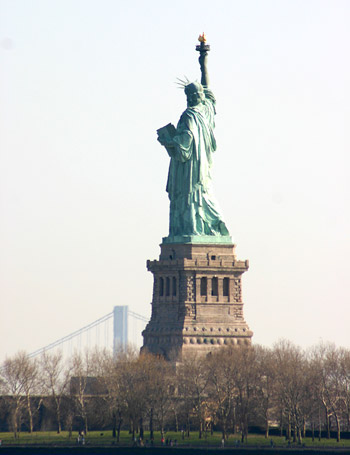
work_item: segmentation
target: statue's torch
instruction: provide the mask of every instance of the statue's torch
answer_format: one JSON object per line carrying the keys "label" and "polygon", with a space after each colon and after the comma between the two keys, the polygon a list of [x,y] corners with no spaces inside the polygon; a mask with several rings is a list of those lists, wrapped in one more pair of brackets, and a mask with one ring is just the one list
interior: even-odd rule
{"label": "statue's torch", "polygon": [[204,32],[203,33],[203,34],[199,36],[198,40],[200,44],[196,46],[196,50],[200,53],[199,61],[202,75],[201,80],[202,85],[208,87],[209,85],[209,80],[207,68],[207,57],[208,53],[210,50],[210,45],[206,43],[206,38]]}
{"label": "statue's torch", "polygon": [[206,38],[204,32],[203,33],[203,34],[198,37],[198,41],[201,43],[195,47],[198,52],[200,52],[200,55],[207,55],[207,52],[210,51],[210,45],[208,44],[206,44]]}

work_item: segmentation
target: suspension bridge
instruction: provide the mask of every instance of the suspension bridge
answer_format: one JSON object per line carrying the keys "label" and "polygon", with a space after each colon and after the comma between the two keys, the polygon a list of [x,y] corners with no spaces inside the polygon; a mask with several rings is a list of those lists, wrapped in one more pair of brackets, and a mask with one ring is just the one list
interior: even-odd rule
{"label": "suspension bridge", "polygon": [[129,345],[139,348],[142,344],[142,336],[141,334],[147,323],[148,319],[142,315],[129,310],[128,306],[115,306],[112,312],[107,314],[87,325],[35,351],[29,354],[30,359],[39,356],[45,352],[59,350],[66,355],[70,355],[74,352],[92,348],[104,348],[111,349],[115,352],[120,348],[124,349]]}

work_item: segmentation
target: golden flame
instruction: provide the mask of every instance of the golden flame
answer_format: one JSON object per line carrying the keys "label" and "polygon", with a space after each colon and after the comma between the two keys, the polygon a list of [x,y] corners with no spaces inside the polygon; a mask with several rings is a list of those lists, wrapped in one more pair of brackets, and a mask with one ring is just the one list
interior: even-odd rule
{"label": "golden flame", "polygon": [[198,41],[202,43],[202,42],[204,43],[206,42],[206,38],[204,33],[204,31],[202,35],[199,35],[198,40]]}

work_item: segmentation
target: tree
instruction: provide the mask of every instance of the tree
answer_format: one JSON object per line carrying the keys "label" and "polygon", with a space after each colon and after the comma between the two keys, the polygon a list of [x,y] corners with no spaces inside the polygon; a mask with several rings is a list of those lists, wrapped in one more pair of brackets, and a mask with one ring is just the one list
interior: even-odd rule
{"label": "tree", "polygon": [[76,353],[72,355],[69,368],[71,376],[70,392],[74,402],[77,415],[82,418],[84,426],[84,430],[87,435],[88,431],[88,383],[91,373],[91,364],[89,351],[86,351],[84,355]]}
{"label": "tree", "polygon": [[350,431],[350,351],[347,349],[341,349],[340,352],[339,366],[341,377],[341,394],[342,406],[343,414],[347,423],[347,431]]}
{"label": "tree", "polygon": [[57,426],[57,433],[61,433],[62,425],[61,421],[62,407],[62,401],[68,390],[70,377],[69,372],[64,363],[62,352],[54,353],[43,352],[40,361],[40,380],[42,388],[44,394],[49,394],[52,398],[54,404]]}
{"label": "tree", "polygon": [[174,367],[164,359],[150,354],[142,354],[139,359],[140,368],[143,370],[145,393],[148,399],[146,409],[148,413],[150,425],[150,438],[153,439],[153,419],[157,422],[162,435],[164,434],[164,430],[166,419],[169,417],[170,411],[173,407],[174,391],[175,390],[174,383]]}
{"label": "tree", "polygon": [[235,348],[231,348],[231,358],[234,365],[233,376],[237,392],[236,393],[236,415],[239,423],[241,434],[241,438],[242,442],[247,441],[249,424],[253,417],[254,413],[257,381],[259,372],[256,363],[256,354],[254,348],[250,346],[238,346]]}
{"label": "tree", "polygon": [[269,348],[265,348],[261,346],[253,346],[256,354],[256,361],[257,375],[259,379],[256,384],[255,397],[256,395],[257,413],[262,417],[265,427],[265,438],[269,438],[269,421],[272,419],[270,414],[274,407],[276,402],[275,397],[276,374],[276,370],[272,352]]}
{"label": "tree", "polygon": [[199,357],[194,355],[185,358],[176,370],[178,393],[179,397],[182,401],[186,410],[187,416],[187,421],[188,433],[189,429],[190,413],[192,412],[198,423],[199,429],[199,438],[201,438],[204,427],[208,409],[207,393],[209,378],[207,363],[203,357]]}
{"label": "tree", "polygon": [[27,354],[22,350],[10,358],[6,358],[3,363],[1,372],[3,381],[2,382],[2,389],[3,393],[11,396],[11,414],[12,428],[14,433],[14,437],[17,439],[21,424],[20,426],[21,413],[26,407],[29,418],[29,429],[31,433],[33,430],[33,417],[31,401],[31,396],[36,384],[38,370],[35,361],[29,358]]}
{"label": "tree", "polygon": [[127,361],[127,352],[119,352],[117,356],[107,350],[102,350],[93,354],[93,371],[105,392],[102,396],[105,402],[112,424],[112,433],[114,438],[116,438],[119,443],[121,427],[125,414],[125,398],[123,394],[121,385],[119,362],[123,363]]}
{"label": "tree", "polygon": [[[36,360],[27,358],[27,361],[22,363],[23,369],[23,386],[26,397],[26,407],[28,415],[29,421],[29,432],[32,433],[33,431],[33,419],[32,402],[31,398],[33,393],[37,390],[38,382],[38,366]],[[39,404],[37,405],[37,409],[39,408],[42,400],[39,400]]]}
{"label": "tree", "polygon": [[305,355],[300,348],[285,340],[282,340],[274,345],[273,354],[276,367],[276,387],[277,397],[286,415],[288,423],[287,432],[287,436],[290,440],[291,432],[291,428],[293,428],[293,439],[301,444],[303,430],[306,418],[307,403],[307,399],[310,394],[310,389],[312,385],[309,380],[310,376],[310,370]]}
{"label": "tree", "polygon": [[344,390],[342,376],[341,355],[341,351],[336,348],[333,344],[320,344],[312,351],[312,364],[318,377],[317,388],[316,388],[318,397],[323,407],[325,415],[327,432],[327,437],[330,438],[331,418],[334,417],[337,431],[337,441],[340,442],[340,426],[341,412],[344,401],[342,394]]}
{"label": "tree", "polygon": [[145,384],[142,366],[139,361],[139,356],[134,356],[136,357],[121,360],[118,364],[120,385],[124,399],[126,414],[131,424],[132,438],[135,439],[135,435],[138,429],[140,429],[140,437],[143,438],[143,420],[146,413],[148,398],[145,392]]}
{"label": "tree", "polygon": [[222,438],[227,440],[229,424],[234,418],[234,414],[236,406],[237,392],[234,368],[235,370],[235,364],[232,360],[233,353],[231,349],[222,349],[222,350],[215,352],[210,356],[208,358],[209,379],[208,388],[208,404],[211,410],[211,414],[215,416],[222,429]]}

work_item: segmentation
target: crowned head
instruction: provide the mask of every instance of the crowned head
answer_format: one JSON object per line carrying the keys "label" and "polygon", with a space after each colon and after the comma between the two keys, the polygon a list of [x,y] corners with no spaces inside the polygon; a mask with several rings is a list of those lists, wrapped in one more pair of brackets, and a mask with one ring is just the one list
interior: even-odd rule
{"label": "crowned head", "polygon": [[203,87],[199,82],[192,82],[188,84],[184,88],[187,99],[187,103],[189,107],[192,107],[202,103],[203,102],[205,97]]}

